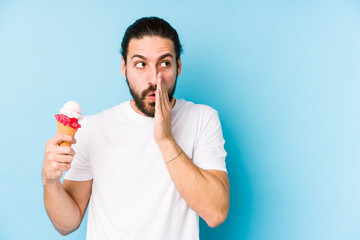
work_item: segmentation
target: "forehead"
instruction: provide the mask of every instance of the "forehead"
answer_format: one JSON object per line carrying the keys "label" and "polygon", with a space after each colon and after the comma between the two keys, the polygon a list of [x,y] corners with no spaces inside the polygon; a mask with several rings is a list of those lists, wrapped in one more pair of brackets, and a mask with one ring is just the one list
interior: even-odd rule
{"label": "forehead", "polygon": [[138,39],[134,38],[130,40],[128,48],[128,57],[130,58],[135,55],[140,55],[146,57],[152,58],[156,58],[158,56],[169,53],[175,58],[175,53],[174,46],[173,42],[169,39],[156,36],[145,36],[144,38]]}

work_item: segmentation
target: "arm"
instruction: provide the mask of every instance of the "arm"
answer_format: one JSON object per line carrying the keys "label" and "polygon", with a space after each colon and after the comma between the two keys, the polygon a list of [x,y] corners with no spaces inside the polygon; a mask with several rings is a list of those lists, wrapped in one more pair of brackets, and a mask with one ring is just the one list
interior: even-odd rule
{"label": "arm", "polygon": [[75,153],[71,147],[60,147],[59,144],[64,141],[75,143],[75,141],[73,137],[66,135],[57,135],[47,142],[42,173],[43,178],[44,196],[44,203],[47,213],[55,228],[60,234],[65,235],[69,234],[78,228],[84,216],[91,192],[92,180],[86,181],[70,181],[64,180],[62,185],[60,182],[63,172],[69,170],[71,162]]}
{"label": "arm", "polygon": [[181,149],[175,141],[172,135],[171,126],[171,109],[175,102],[174,98],[170,103],[168,99],[166,86],[159,75],[157,79],[157,88],[155,106],[154,137],[161,151],[168,170],[173,181],[177,189],[187,204],[205,220],[210,227],[215,227],[221,224],[226,218],[229,207],[229,180],[226,172],[214,170],[204,170],[196,166],[192,161]]}
{"label": "arm", "polygon": [[[187,204],[205,220],[210,227],[216,227],[225,221],[229,207],[229,180],[226,172],[215,170],[204,170],[196,166],[188,156],[183,151],[177,158],[170,162],[166,163],[167,168],[174,183],[177,189]],[[175,158],[181,150],[175,141],[170,141],[160,147],[165,162]]]}

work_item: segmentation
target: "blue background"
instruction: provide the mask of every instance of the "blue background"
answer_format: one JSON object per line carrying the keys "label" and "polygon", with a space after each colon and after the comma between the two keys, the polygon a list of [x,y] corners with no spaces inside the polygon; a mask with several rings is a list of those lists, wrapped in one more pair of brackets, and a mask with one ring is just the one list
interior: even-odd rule
{"label": "blue background", "polygon": [[[332,239],[351,240],[360,239],[360,126],[360,1],[191,1],[35,1],[1,0],[0,5],[0,105],[1,112],[0,137],[0,239],[63,239],[52,227],[43,207],[41,173],[45,142],[56,133],[55,115],[67,100],[80,101],[85,115],[93,114],[131,98],[121,71],[120,44],[125,28],[141,16],[156,15],[165,18],[178,30],[184,48],[182,73],[178,80],[176,97],[209,105],[218,110],[222,124],[228,153],[227,164],[231,186],[231,206],[226,222],[213,230],[201,222],[201,239],[293,240]],[[64,239],[85,239],[86,219],[79,230]]]}

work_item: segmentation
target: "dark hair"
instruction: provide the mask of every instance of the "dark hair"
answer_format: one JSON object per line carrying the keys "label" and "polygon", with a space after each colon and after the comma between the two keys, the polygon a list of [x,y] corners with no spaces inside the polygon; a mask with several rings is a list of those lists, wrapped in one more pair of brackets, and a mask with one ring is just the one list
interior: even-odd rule
{"label": "dark hair", "polygon": [[176,56],[176,60],[178,60],[182,51],[182,47],[180,42],[179,37],[175,29],[167,22],[163,19],[156,17],[144,17],[137,20],[131,25],[127,29],[122,40],[121,47],[121,52],[126,64],[126,59],[128,51],[128,47],[130,40],[134,38],[136,39],[140,39],[146,36],[157,36],[169,39],[173,41]]}

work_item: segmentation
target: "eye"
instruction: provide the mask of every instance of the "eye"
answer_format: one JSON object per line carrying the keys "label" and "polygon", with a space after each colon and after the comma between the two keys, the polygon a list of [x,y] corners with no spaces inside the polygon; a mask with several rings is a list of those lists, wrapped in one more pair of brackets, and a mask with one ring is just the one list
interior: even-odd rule
{"label": "eye", "polygon": [[164,67],[169,67],[170,66],[170,62],[169,61],[165,61],[161,63],[161,66]]}
{"label": "eye", "polygon": [[141,69],[145,67],[145,63],[143,62],[137,62],[135,65],[136,67]]}

